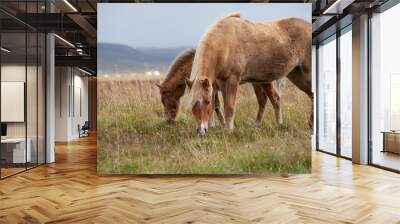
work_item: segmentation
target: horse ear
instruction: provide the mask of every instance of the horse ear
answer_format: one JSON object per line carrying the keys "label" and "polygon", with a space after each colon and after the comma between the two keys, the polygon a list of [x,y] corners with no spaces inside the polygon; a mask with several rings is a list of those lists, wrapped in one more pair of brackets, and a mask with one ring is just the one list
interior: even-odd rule
{"label": "horse ear", "polygon": [[192,81],[187,78],[185,78],[185,82],[186,84],[189,88],[190,90],[192,88],[193,82],[194,81]]}
{"label": "horse ear", "polygon": [[210,85],[209,80],[208,79],[204,79],[202,82],[203,88],[207,90],[208,90],[208,89]]}

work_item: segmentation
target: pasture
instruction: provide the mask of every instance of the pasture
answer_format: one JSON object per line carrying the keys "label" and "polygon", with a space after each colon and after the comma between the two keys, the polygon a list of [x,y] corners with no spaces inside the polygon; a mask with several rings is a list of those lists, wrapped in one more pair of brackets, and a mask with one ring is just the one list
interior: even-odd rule
{"label": "pasture", "polygon": [[165,121],[159,91],[155,84],[161,82],[162,76],[153,78],[142,76],[119,76],[111,75],[106,78],[98,76],[98,138],[97,165],[98,173],[107,174],[270,174],[309,173],[311,169],[311,130],[308,125],[308,121],[311,108],[311,100],[286,79],[282,95],[283,126],[278,127],[275,121],[273,110],[270,102],[267,103],[263,121],[261,126],[255,127],[255,121],[258,105],[254,92],[250,84],[240,85],[239,90],[234,123],[235,127],[232,133],[220,127],[214,115],[215,127],[210,129],[205,136],[197,136],[195,129],[195,123],[190,109],[181,106],[176,123],[170,124]]}

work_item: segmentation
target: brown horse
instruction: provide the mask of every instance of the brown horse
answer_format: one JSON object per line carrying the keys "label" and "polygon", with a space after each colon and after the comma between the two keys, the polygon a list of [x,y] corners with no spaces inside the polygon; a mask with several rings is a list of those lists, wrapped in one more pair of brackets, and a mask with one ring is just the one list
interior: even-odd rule
{"label": "brown horse", "polygon": [[267,22],[253,22],[241,19],[239,13],[233,13],[219,21],[210,28],[201,39],[197,49],[191,74],[192,86],[190,93],[192,110],[196,120],[198,133],[204,135],[210,115],[213,84],[217,83],[223,94],[226,126],[229,130],[233,129],[234,112],[238,85],[245,82],[258,83],[269,83],[287,76],[296,86],[302,90],[311,98],[313,97],[311,89],[311,24],[304,20],[293,18],[284,19]]}
{"label": "brown horse", "polygon": [[[179,107],[180,99],[185,94],[185,80],[189,78],[192,68],[192,66],[196,50],[194,49],[187,49],[175,58],[169,69],[166,77],[162,84],[157,86],[159,87],[162,103],[164,107],[165,114],[167,121],[172,122],[174,121],[177,115]],[[278,124],[282,124],[282,120],[280,100],[280,96],[277,91],[276,88],[279,83],[273,82],[274,83],[257,84],[253,84],[253,86],[257,99],[259,105],[259,109],[257,115],[256,124],[258,125],[261,123],[265,107],[267,101],[267,97],[270,99],[275,111],[276,120]],[[220,107],[219,99],[217,94],[218,92],[218,88],[216,84],[214,87],[215,92],[213,97],[214,105],[214,109],[221,124],[223,125],[224,121]]]}

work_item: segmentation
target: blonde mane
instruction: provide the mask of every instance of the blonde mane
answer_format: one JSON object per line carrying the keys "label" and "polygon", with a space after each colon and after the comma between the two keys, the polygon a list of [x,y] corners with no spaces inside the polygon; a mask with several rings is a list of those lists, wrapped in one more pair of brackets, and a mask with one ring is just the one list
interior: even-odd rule
{"label": "blonde mane", "polygon": [[240,12],[233,12],[223,17],[213,24],[210,25],[207,30],[202,36],[199,42],[194,59],[192,70],[190,77],[190,80],[194,81],[197,76],[198,71],[199,55],[201,55],[203,53],[205,46],[206,38],[209,34],[209,33],[213,32],[214,28],[222,21],[228,18],[234,17],[235,18],[241,18]]}
{"label": "blonde mane", "polygon": [[[193,87],[195,87],[196,82],[203,80],[203,77],[199,77],[200,72],[198,64],[199,65],[205,56],[203,55],[206,47],[207,47],[207,39],[210,33],[212,33],[216,28],[219,23],[228,18],[241,18],[240,12],[233,12],[223,17],[213,24],[211,24],[201,38],[198,44],[192,67],[192,70],[190,75],[190,79],[193,83]],[[199,100],[201,100],[201,89],[192,88],[189,93],[189,102],[188,106],[193,107],[195,103]],[[212,94],[211,92],[210,90],[210,94]]]}
{"label": "blonde mane", "polygon": [[240,12],[232,12],[232,13],[225,17],[224,18],[232,17],[241,18],[241,16]]}

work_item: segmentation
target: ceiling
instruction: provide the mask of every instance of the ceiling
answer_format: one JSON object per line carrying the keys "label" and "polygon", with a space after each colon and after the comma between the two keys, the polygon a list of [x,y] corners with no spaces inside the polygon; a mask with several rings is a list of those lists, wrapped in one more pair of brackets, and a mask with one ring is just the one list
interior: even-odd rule
{"label": "ceiling", "polygon": [[313,22],[312,26],[313,36],[313,42],[314,44],[318,43],[323,40],[335,33],[339,30],[347,26],[352,23],[353,17],[356,17],[363,13],[370,11],[372,12],[379,7],[384,4],[388,2],[394,0],[310,0],[306,2],[309,2],[313,4]]}

